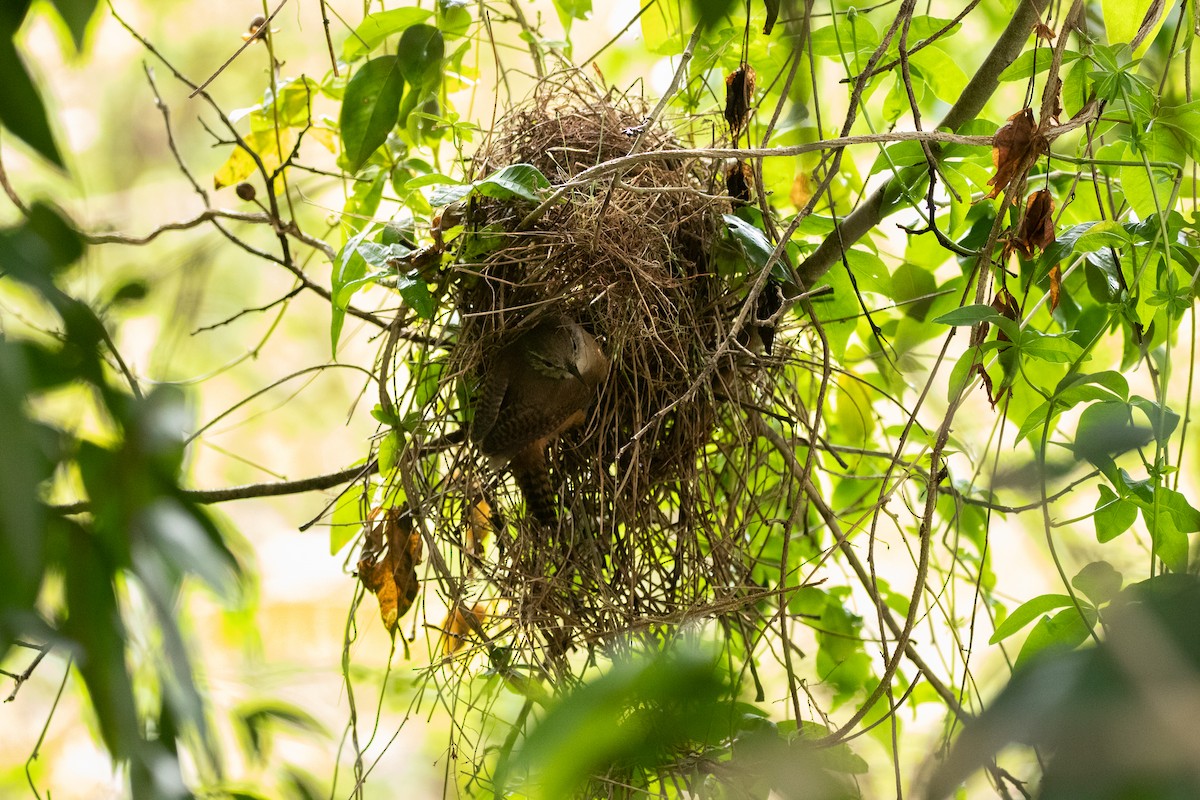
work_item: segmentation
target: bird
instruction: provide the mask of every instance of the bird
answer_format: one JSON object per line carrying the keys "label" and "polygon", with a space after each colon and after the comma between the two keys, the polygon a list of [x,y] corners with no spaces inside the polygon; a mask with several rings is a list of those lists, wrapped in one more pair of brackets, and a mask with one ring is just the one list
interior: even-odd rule
{"label": "bird", "polygon": [[562,315],[542,321],[499,350],[494,358],[484,362],[482,380],[471,429],[471,438],[497,472],[508,467],[524,495],[529,515],[550,528],[557,524],[556,498],[546,458],[546,449],[552,441],[566,431],[583,423],[588,409],[609,372],[610,362],[596,339],[579,324]]}

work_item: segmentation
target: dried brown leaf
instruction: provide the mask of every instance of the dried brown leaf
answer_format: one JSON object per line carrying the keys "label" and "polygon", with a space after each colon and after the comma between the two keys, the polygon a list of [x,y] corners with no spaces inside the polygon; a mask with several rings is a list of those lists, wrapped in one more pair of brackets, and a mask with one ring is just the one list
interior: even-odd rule
{"label": "dried brown leaf", "polygon": [[1043,189],[1031,194],[1027,200],[1025,212],[1020,224],[1017,237],[1014,246],[1027,257],[1032,257],[1037,251],[1042,250],[1055,242],[1054,223],[1054,200],[1049,190]]}
{"label": "dried brown leaf", "polygon": [[753,172],[750,164],[743,161],[737,161],[729,166],[726,172],[725,181],[727,195],[747,204],[751,201],[751,188],[754,184]]}
{"label": "dried brown leaf", "polygon": [[1060,300],[1062,275],[1060,266],[1056,264],[1049,270],[1049,278],[1050,282],[1049,289],[1051,305],[1051,311],[1057,310]]}
{"label": "dried brown leaf", "polygon": [[756,82],[756,74],[753,68],[747,63],[743,62],[739,68],[726,77],[726,102],[724,116],[730,127],[732,136],[736,138],[746,125],[752,105]]}
{"label": "dried brown leaf", "polygon": [[807,172],[802,172],[796,175],[791,188],[790,199],[794,207],[798,209],[803,209],[811,198],[813,193],[813,188],[811,178]]}
{"label": "dried brown leaf", "polygon": [[[1015,322],[1019,322],[1020,310],[1014,296],[1004,286],[994,296],[991,306],[1000,315]],[[1005,342],[1011,341],[1001,328],[997,329],[997,341]]]}
{"label": "dried brown leaf", "polygon": [[379,604],[382,621],[389,632],[394,632],[400,618],[412,605],[416,598],[419,586],[415,565],[421,561],[422,549],[420,534],[413,528],[411,516],[400,508],[388,509],[383,522],[374,524],[368,532],[357,567],[358,575],[364,586],[375,595]]}
{"label": "dried brown leaf", "polygon": [[467,530],[467,543],[469,551],[477,556],[482,554],[485,541],[493,529],[492,514],[492,508],[485,498],[481,497],[468,507],[466,514]]}
{"label": "dried brown leaf", "polygon": [[986,198],[995,198],[1030,166],[1035,159],[1046,151],[1047,144],[1044,137],[1037,133],[1032,110],[1027,107],[1011,116],[1006,124],[999,129],[994,137],[992,155],[996,174],[987,182],[992,188]]}
{"label": "dried brown leaf", "polygon": [[476,604],[467,612],[461,605],[455,608],[448,618],[443,628],[446,635],[444,640],[443,651],[445,655],[451,655],[463,647],[473,629],[482,625],[487,615],[487,609],[481,604]]}

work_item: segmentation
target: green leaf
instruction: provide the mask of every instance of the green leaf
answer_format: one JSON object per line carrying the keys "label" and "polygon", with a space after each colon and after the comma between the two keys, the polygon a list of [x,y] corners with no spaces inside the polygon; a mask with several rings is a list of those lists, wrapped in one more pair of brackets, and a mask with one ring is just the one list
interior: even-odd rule
{"label": "green leaf", "polygon": [[435,86],[440,79],[444,55],[444,42],[441,32],[435,27],[424,24],[417,24],[406,29],[401,36],[398,46],[397,55],[400,70],[405,80],[414,87],[427,88]]}
{"label": "green leaf", "polygon": [[355,288],[362,285],[357,283],[367,272],[367,265],[359,250],[361,243],[374,232],[374,225],[367,225],[347,242],[335,261],[332,278],[331,327],[331,345],[333,354],[336,355],[337,347],[344,321],[346,311]]}
{"label": "green leaf", "polygon": [[[0,123],[49,161],[60,168],[65,166],[55,142],[41,96],[17,52],[12,38],[20,24],[20,17],[16,17],[16,24],[0,32],[0,95]],[[10,13],[0,13],[0,22],[10,22]]]}
{"label": "green leaf", "polygon": [[447,184],[439,182],[429,196],[429,202],[431,206],[438,208],[450,205],[466,198],[475,192],[475,184]]}
{"label": "green leaf", "polygon": [[[1101,7],[1107,40],[1110,45],[1131,42],[1152,4],[1155,0],[1102,0]],[[1145,49],[1153,38],[1155,33],[1167,15],[1165,11],[1160,14],[1159,20],[1139,50]]]}
{"label": "green leaf", "polygon": [[430,17],[432,12],[424,9],[408,7],[368,15],[343,44],[343,60],[351,62],[371,52],[384,42],[386,38],[415,24],[422,23]]}
{"label": "green leaf", "polygon": [[473,187],[479,194],[501,200],[519,198],[533,202],[540,202],[539,190],[550,187],[550,182],[533,164],[519,163],[507,166],[476,182]]}
{"label": "green leaf", "polygon": [[1128,530],[1136,520],[1138,507],[1135,503],[1121,498],[1106,484],[1100,484],[1099,489],[1100,496],[1097,501],[1093,518],[1095,523],[1097,540],[1102,543],[1108,542]]}
{"label": "green leaf", "polygon": [[439,0],[438,6],[439,10],[437,25],[446,38],[454,39],[465,36],[474,20],[464,0]]}
{"label": "green leaf", "polygon": [[[1052,60],[1053,48],[1048,46],[1042,46],[1024,52],[1006,68],[1001,72],[999,78],[1000,82],[1025,80],[1048,69]],[[1066,50],[1063,55],[1063,65],[1069,64],[1082,56],[1077,52]]]}
{"label": "green leaf", "polygon": [[345,491],[338,500],[333,510],[329,532],[330,542],[330,555],[336,555],[356,536],[366,523],[364,516],[365,503],[364,498],[365,489],[361,483],[356,483]]}
{"label": "green leaf", "polygon": [[1117,571],[1107,561],[1098,561],[1090,563],[1083,567],[1071,581],[1072,585],[1086,596],[1093,604],[1098,605],[1110,601],[1120,592],[1123,580],[1121,573]]}
{"label": "green leaf", "polygon": [[384,143],[398,119],[400,102],[403,96],[404,83],[398,58],[394,56],[385,56],[365,62],[348,82],[344,96],[339,119],[344,150],[350,172],[357,173],[374,152]]}
{"label": "green leaf", "polygon": [[32,366],[19,346],[0,340],[0,427],[5,433],[5,454],[0,460],[0,657],[6,650],[6,644],[12,639],[2,622],[7,615],[4,610],[30,609],[36,600],[45,566],[46,524],[45,510],[38,496],[38,485],[50,477],[53,466],[46,450],[43,429],[28,418],[24,409],[31,381]]}
{"label": "green leaf", "polygon": [[676,55],[683,52],[688,37],[683,31],[682,4],[676,2],[648,4],[646,11],[640,15],[640,23],[643,40],[648,51],[656,55],[665,56]]}
{"label": "green leaf", "polygon": [[1081,617],[1080,610],[1073,607],[1064,609],[1053,616],[1042,618],[1028,636],[1016,660],[1016,667],[1022,667],[1038,654],[1052,649],[1069,650],[1073,649],[1086,640],[1090,635],[1096,619],[1096,611],[1087,604],[1083,604]]}
{"label": "green leaf", "polygon": [[1020,630],[1043,614],[1054,609],[1072,606],[1073,602],[1069,595],[1059,594],[1044,594],[1025,602],[1000,622],[989,640],[989,644],[995,644],[1007,638]]}
{"label": "green leaf", "polygon": [[593,9],[593,4],[592,0],[554,0],[554,6],[559,13],[573,19],[580,20],[584,20],[588,19]]}
{"label": "green leaf", "polygon": [[436,311],[436,302],[433,297],[424,278],[418,276],[398,279],[397,290],[408,306],[424,319],[432,319]]}
{"label": "green leaf", "polygon": [[66,603],[69,613],[61,628],[63,634],[74,641],[78,655],[74,662],[86,685],[104,743],[116,760],[130,759],[141,740],[141,730],[135,706],[132,682],[125,658],[125,645],[128,634],[122,622],[113,582],[116,576],[113,571],[111,554],[104,551],[98,538],[73,523],[69,528],[69,556],[63,562]]}
{"label": "green leaf", "polygon": [[940,316],[933,322],[953,326],[971,326],[983,322],[995,322],[1002,318],[990,305],[982,304],[976,304],[958,308]]}
{"label": "green leaf", "polygon": [[756,270],[761,270],[767,263],[774,249],[764,232],[744,219],[732,214],[723,214],[722,217],[734,239],[740,246],[747,259],[748,265]]}
{"label": "green leaf", "polygon": [[1044,334],[1031,328],[1027,328],[1021,331],[1020,350],[1022,354],[1034,359],[1055,363],[1072,363],[1080,359],[1084,352],[1082,347],[1070,338],[1070,333],[1056,334]]}
{"label": "green leaf", "polygon": [[[1180,494],[1159,487],[1159,511],[1164,513],[1154,514],[1151,508],[1143,507],[1142,513],[1151,534],[1153,555],[1161,560],[1167,568],[1173,572],[1181,573],[1186,571],[1189,545],[1186,528],[1196,529],[1200,527],[1196,512]],[[1178,497],[1173,504],[1172,498],[1161,496],[1165,491]],[[1182,506],[1174,505],[1181,501]]]}
{"label": "green leaf", "polygon": [[1170,409],[1160,406],[1157,402],[1141,396],[1135,395],[1128,400],[1130,405],[1139,409],[1147,416],[1156,439],[1161,443],[1165,445],[1180,422],[1180,416]]}
{"label": "green leaf", "polygon": [[70,31],[73,43],[77,52],[82,50],[84,39],[88,25],[98,4],[98,0],[53,0],[53,5],[58,14]]}
{"label": "green leaf", "polygon": [[838,59],[842,57],[843,52],[849,53],[874,50],[879,41],[879,35],[865,14],[857,14],[852,17],[846,16],[834,17],[837,22],[837,29],[832,25],[812,31],[810,35],[810,44],[815,55]]}
{"label": "green leaf", "polygon": [[1112,457],[1133,449],[1144,446],[1153,440],[1153,432],[1146,428],[1134,425],[1131,420],[1129,406],[1115,401],[1105,401],[1090,405],[1082,412],[1072,447],[1077,455],[1098,466],[1102,467],[1110,463]]}

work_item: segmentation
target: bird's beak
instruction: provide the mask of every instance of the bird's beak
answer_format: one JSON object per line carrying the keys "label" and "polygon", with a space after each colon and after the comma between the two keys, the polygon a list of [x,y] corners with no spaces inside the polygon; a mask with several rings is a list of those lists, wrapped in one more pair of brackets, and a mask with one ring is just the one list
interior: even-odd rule
{"label": "bird's beak", "polygon": [[586,385],[586,383],[584,380],[575,363],[573,361],[567,365],[568,371],[582,383]]}

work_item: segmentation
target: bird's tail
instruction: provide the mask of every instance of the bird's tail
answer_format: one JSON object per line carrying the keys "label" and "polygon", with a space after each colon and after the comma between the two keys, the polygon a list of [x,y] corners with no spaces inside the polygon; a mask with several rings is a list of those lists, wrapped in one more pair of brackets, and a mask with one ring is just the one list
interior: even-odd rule
{"label": "bird's tail", "polygon": [[556,527],[558,519],[558,501],[551,479],[543,448],[531,448],[532,452],[514,459],[511,465],[512,473],[525,498],[527,513],[537,521],[549,527]]}

